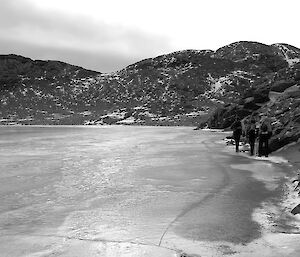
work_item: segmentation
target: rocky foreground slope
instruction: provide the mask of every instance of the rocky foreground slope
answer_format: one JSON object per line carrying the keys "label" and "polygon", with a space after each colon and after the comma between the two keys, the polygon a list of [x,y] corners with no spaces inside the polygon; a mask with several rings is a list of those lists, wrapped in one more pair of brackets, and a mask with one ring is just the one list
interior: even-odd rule
{"label": "rocky foreground slope", "polygon": [[272,142],[273,150],[299,138],[300,64],[300,49],[286,44],[279,44],[269,45],[253,42],[237,42],[221,48],[216,51],[206,50],[191,50],[181,51],[143,60],[119,71],[107,74],[88,70],[57,61],[35,61],[21,56],[11,55],[0,55],[0,124],[129,124],[152,125],[181,125],[206,126],[216,128],[225,128],[230,126],[237,112],[241,119],[255,112],[260,115],[267,114],[271,116],[275,132]]}

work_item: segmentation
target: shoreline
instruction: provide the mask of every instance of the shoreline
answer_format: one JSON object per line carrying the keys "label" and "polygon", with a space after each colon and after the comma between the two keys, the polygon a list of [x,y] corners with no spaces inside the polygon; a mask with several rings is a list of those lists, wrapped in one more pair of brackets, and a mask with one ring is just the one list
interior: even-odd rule
{"label": "shoreline", "polygon": [[[287,153],[282,150],[271,154],[268,158],[262,157],[252,157],[246,152],[235,153],[235,147],[226,145],[225,137],[223,140],[213,142],[219,145],[224,145],[224,152],[230,155],[241,159],[236,164],[232,163],[231,168],[243,171],[250,172],[252,177],[259,183],[264,183],[266,188],[273,196],[260,203],[260,207],[254,209],[250,218],[260,226],[260,236],[247,243],[238,243],[226,241],[207,240],[193,241],[172,232],[170,236],[176,243],[176,248],[183,249],[183,255],[178,256],[190,257],[194,256],[219,257],[229,255],[235,257],[254,257],[258,256],[271,257],[292,257],[300,255],[300,247],[299,243],[300,237],[300,228],[296,227],[300,224],[300,213],[298,219],[291,214],[293,203],[289,197],[291,192],[290,183],[295,174],[295,168],[292,164],[292,161]],[[175,244],[169,243],[167,247],[173,247]],[[225,131],[215,131],[222,133],[228,133]],[[300,202],[300,198],[295,198],[296,201]],[[294,225],[294,231],[290,230]],[[245,161],[245,158],[251,162]]]}
{"label": "shoreline", "polygon": [[[288,257],[296,256],[300,255],[300,247],[299,243],[300,237],[300,214],[293,215],[290,211],[300,203],[300,196],[298,196],[298,192],[294,191],[295,184],[291,182],[296,176],[298,170],[299,173],[300,163],[298,160],[300,155],[300,143],[298,142],[286,146],[270,154],[268,158],[260,157],[251,157],[248,152],[242,152],[238,153],[241,157],[250,159],[254,161],[254,166],[248,167],[248,169],[258,181],[264,181],[266,187],[274,191],[275,194],[280,194],[281,198],[276,198],[272,201],[262,202],[261,208],[257,208],[252,214],[253,220],[260,224],[262,236],[259,239],[255,240],[246,246],[241,248],[239,253],[233,256],[259,256],[279,257],[283,256]],[[258,170],[255,166],[261,163],[265,163],[271,165],[273,169],[271,176],[266,178],[261,175],[263,169]],[[276,169],[281,170],[281,175],[276,174]],[[229,146],[233,155],[234,146]]]}

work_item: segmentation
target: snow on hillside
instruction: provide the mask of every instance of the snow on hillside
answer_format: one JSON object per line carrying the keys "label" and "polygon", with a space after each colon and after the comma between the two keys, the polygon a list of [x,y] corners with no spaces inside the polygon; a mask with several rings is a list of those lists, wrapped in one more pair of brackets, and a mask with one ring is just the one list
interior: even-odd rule
{"label": "snow on hillside", "polygon": [[296,51],[296,48],[292,49],[292,47],[288,47],[287,45],[283,44],[274,44],[275,46],[279,48],[283,56],[288,63],[290,67],[291,66],[295,65],[295,64],[300,62],[300,51],[298,48],[299,51]]}
{"label": "snow on hillside", "polygon": [[254,75],[249,72],[244,71],[240,70],[236,70],[224,76],[223,76],[215,78],[209,73],[207,79],[207,81],[210,87],[210,89],[206,91],[204,95],[210,97],[214,96],[215,97],[220,96],[218,97],[223,96],[227,93],[233,90],[233,82],[237,80],[238,79],[242,79],[251,83],[254,81],[255,75]]}
{"label": "snow on hillside", "polygon": [[255,75],[252,74],[252,73],[245,71],[239,70],[235,70],[237,71],[233,71],[232,74],[234,77],[238,77],[249,81],[251,83],[253,83],[255,78],[256,78]]}
{"label": "snow on hillside", "polygon": [[[270,46],[254,42],[241,41],[221,48],[216,51],[206,50],[184,50],[142,60],[123,69],[112,73],[99,73],[62,63],[49,61],[44,62],[13,56],[1,56],[0,61],[0,71],[4,72],[0,82],[1,93],[0,98],[0,114],[1,124],[14,121],[19,124],[129,124],[166,125],[165,121],[180,125],[180,121],[191,119],[189,125],[199,124],[205,115],[209,115],[220,106],[237,103],[242,95],[256,83],[265,83],[263,79],[269,80],[265,85],[270,88],[272,78],[276,77],[279,70],[287,67],[287,61],[294,69],[293,74],[298,74],[296,64],[300,59],[299,49],[285,44]],[[255,98],[260,98],[260,105],[267,99],[267,93],[262,88]],[[253,97],[250,90],[247,95],[248,105],[252,105]],[[7,63],[14,63],[13,67]]]}
{"label": "snow on hillside", "polygon": [[206,92],[206,94],[210,94],[211,93],[215,94],[217,93],[221,95],[224,95],[225,91],[224,85],[229,85],[233,82],[228,78],[228,76],[216,78],[213,78],[211,74],[209,72],[207,80],[210,85],[210,90]]}

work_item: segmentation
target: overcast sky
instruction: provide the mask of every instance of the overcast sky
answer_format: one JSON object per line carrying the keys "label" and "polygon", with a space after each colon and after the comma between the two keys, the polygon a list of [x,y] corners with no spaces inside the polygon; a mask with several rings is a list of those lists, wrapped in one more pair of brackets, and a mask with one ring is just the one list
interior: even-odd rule
{"label": "overcast sky", "polygon": [[267,44],[280,43],[287,43],[300,48],[299,21],[300,0],[172,0],[0,0],[0,54],[7,54],[14,53],[35,59],[60,60],[68,63],[103,72],[109,72],[118,70],[143,59],[175,51],[189,49],[208,49],[215,50],[225,45],[242,40],[255,41]]}

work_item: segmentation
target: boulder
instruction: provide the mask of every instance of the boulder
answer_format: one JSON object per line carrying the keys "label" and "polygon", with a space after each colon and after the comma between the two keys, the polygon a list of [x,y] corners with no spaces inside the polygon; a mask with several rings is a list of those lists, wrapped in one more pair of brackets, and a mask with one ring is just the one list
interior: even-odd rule
{"label": "boulder", "polygon": [[293,208],[291,212],[294,216],[295,215],[300,213],[300,204],[299,204],[294,208]]}
{"label": "boulder", "polygon": [[280,92],[282,92],[288,88],[294,85],[296,83],[293,81],[289,81],[279,80],[281,81],[276,81],[271,87],[271,91]]}
{"label": "boulder", "polygon": [[286,96],[295,98],[300,97],[300,85],[294,85],[290,87],[284,91],[284,93]]}

